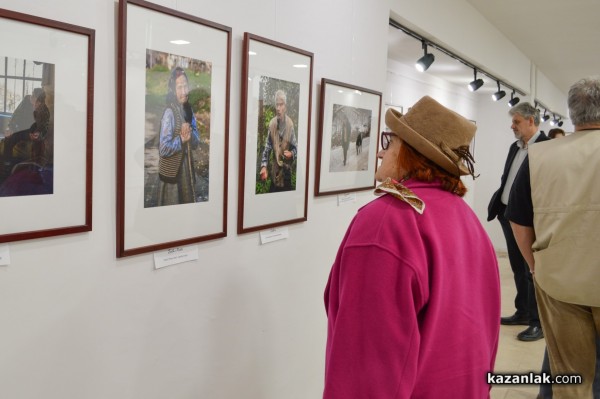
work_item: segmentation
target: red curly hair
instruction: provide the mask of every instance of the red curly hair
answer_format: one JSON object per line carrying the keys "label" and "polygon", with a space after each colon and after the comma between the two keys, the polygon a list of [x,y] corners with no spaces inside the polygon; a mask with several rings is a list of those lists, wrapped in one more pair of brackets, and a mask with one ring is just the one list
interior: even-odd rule
{"label": "red curly hair", "polygon": [[406,172],[406,177],[421,181],[430,182],[437,180],[441,183],[443,189],[462,197],[466,194],[467,190],[460,178],[451,174],[438,166],[418,152],[403,140],[398,153],[398,167],[402,170]]}

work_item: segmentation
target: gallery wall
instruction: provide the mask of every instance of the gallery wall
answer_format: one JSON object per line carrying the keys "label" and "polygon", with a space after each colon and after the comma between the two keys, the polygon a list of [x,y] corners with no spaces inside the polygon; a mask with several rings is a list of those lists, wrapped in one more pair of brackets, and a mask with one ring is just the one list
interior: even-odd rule
{"label": "gallery wall", "polygon": [[[322,297],[331,263],[348,224],[358,209],[374,197],[370,191],[357,192],[352,200],[338,203],[338,196],[313,197],[315,147],[319,104],[319,83],[323,77],[383,92],[384,101],[400,93],[399,102],[409,104],[428,92],[477,122],[482,140],[477,142],[476,153],[491,160],[484,181],[499,180],[498,165],[502,165],[512,135],[506,131],[506,113],[477,106],[477,98],[437,82],[416,82],[405,72],[391,72],[387,60],[387,29],[391,10],[419,28],[430,5],[426,2],[343,0],[293,2],[277,0],[257,1],[159,0],[155,3],[232,27],[232,44],[227,237],[198,244],[199,260],[156,270],[152,253],[117,259],[115,255],[116,207],[116,42],[117,4],[112,0],[64,0],[19,2],[0,0],[0,7],[95,29],[96,37],[94,101],[94,133],[93,228],[92,232],[10,243],[10,265],[0,267],[0,385],[3,397],[24,399],[185,398],[319,398],[322,388],[326,323]],[[236,235],[238,184],[242,39],[246,31],[314,53],[308,207],[308,221],[288,226],[289,238],[261,246],[258,233]],[[480,195],[481,181],[475,181],[467,200],[482,217],[481,208],[494,183],[486,183]],[[460,45],[452,26],[446,25],[447,32],[437,28],[435,35],[453,38],[454,48]],[[529,85],[530,75],[512,71],[516,84]],[[452,14],[457,26],[468,24],[466,17]],[[493,33],[496,44],[510,47],[505,40]],[[468,42],[470,47],[480,52],[484,43]],[[477,27],[485,31],[492,28],[480,23]]]}
{"label": "gallery wall", "polygon": [[[337,196],[313,197],[314,169],[319,83],[323,77],[383,92],[385,84],[386,36],[389,7],[386,2],[342,1],[321,2],[253,1],[156,1],[161,5],[232,27],[232,46],[227,237],[198,244],[199,260],[155,270],[153,253],[115,259],[116,169],[116,77],[117,3],[111,0],[66,0],[17,2],[1,0],[0,7],[90,28],[96,31],[94,135],[93,230],[89,233],[10,243],[10,265],[0,267],[0,316],[2,320],[0,347],[0,382],[2,397],[21,398],[296,398],[318,397],[322,389],[326,319],[322,298],[330,267],[346,227],[359,207],[374,197],[367,191],[357,193],[354,201],[338,206]],[[245,31],[314,53],[308,208],[308,221],[288,226],[289,238],[261,246],[258,233],[236,235],[242,44]]]}

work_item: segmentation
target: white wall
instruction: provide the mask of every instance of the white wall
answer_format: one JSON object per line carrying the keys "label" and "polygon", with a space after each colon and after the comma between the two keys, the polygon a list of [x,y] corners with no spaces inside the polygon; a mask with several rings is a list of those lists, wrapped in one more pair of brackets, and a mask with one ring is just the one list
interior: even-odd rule
{"label": "white wall", "polygon": [[[542,99],[544,104],[552,110],[560,114],[568,119],[568,110],[565,93],[560,92],[549,80],[546,75],[539,71],[536,71],[536,88],[537,98]],[[563,128],[566,131],[573,131],[573,129],[569,119],[564,122],[568,123],[568,127],[563,124]]]}
{"label": "white wall", "polygon": [[[389,7],[386,1],[319,1],[173,0],[157,2],[162,5],[233,27],[228,201],[228,237],[198,245],[201,260],[154,271],[152,253],[115,260],[115,155],[116,33],[117,7],[113,0],[78,0],[28,1],[0,0],[0,7],[96,29],[94,143],[93,232],[13,243],[9,245],[12,264],[0,268],[0,397],[24,399],[187,398],[318,398],[322,390],[326,321],[322,297],[329,270],[345,229],[358,207],[374,198],[370,192],[358,192],[356,203],[338,207],[335,196],[314,198],[314,165],[320,79],[324,77],[380,91],[384,91]],[[261,246],[257,234],[236,235],[242,37],[246,31],[314,52],[308,222],[289,226],[290,239]]]}
{"label": "white wall", "polygon": [[[478,211],[498,177],[497,165],[503,162],[510,140],[505,114],[474,107],[475,98],[436,82],[412,82],[414,89],[406,92],[386,88],[386,81],[395,79],[387,70],[387,36],[390,5],[387,0],[318,1],[162,0],[159,4],[233,27],[228,200],[228,237],[198,245],[201,260],[154,271],[152,253],[115,260],[115,155],[116,33],[117,7],[113,0],[78,0],[28,1],[0,0],[0,7],[96,29],[94,143],[93,232],[10,244],[11,265],[0,267],[0,397],[23,399],[188,398],[319,398],[322,387],[326,327],[322,296],[331,264],[345,229],[358,207],[374,198],[370,192],[358,192],[356,203],[338,207],[334,196],[313,198],[315,146],[319,104],[318,93],[320,79],[324,77],[384,92],[384,98],[408,104],[427,92],[479,123],[476,157],[491,158],[489,169],[477,163],[483,179],[492,179],[481,196],[476,188],[468,199]],[[308,222],[289,226],[290,239],[260,246],[257,234],[236,235],[242,36],[246,31],[314,52]],[[452,48],[474,47],[484,60],[490,56],[475,39],[463,44],[458,26],[468,27],[467,17],[452,11],[453,23],[435,28],[434,35],[446,37]],[[394,12],[421,28],[434,28],[425,22],[432,2],[394,1]],[[508,67],[503,77],[514,77],[513,84],[527,86],[530,76]],[[515,51],[492,31],[495,40],[510,52]],[[479,20],[478,27],[489,29]]]}

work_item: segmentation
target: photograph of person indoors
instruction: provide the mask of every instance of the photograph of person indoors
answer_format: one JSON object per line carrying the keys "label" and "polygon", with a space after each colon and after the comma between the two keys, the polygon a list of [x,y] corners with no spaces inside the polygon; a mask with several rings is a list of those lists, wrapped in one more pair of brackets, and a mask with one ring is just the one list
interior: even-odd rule
{"label": "photograph of person indoors", "polygon": [[3,140],[2,161],[0,173],[0,197],[38,195],[53,194],[53,146],[54,140],[53,117],[46,103],[46,94],[41,88],[36,97],[32,115],[34,121],[29,128],[12,134]]}
{"label": "photograph of person indoors", "polygon": [[474,176],[473,161],[468,149],[476,130],[476,125],[427,96],[419,100],[404,116],[392,108],[386,112],[385,121],[391,132],[382,133],[381,150],[378,154],[381,164],[376,173],[376,179],[382,182],[375,191],[379,197],[360,209],[346,232],[331,270],[324,297],[328,323],[325,363],[324,399],[405,398],[445,398],[476,399],[489,398],[490,387],[486,382],[486,373],[493,371],[497,349],[500,323],[500,291],[497,259],[490,240],[475,214],[463,199],[466,189],[460,179],[461,174]]}
{"label": "photograph of person indoors", "polygon": [[159,173],[158,206],[172,205],[196,202],[196,196],[194,191],[195,179],[193,164],[193,156],[191,150],[197,148],[199,144],[199,136],[195,118],[188,100],[189,89],[187,76],[183,68],[177,67],[172,70],[168,85],[168,92],[166,98],[167,105],[162,118],[160,128],[159,151]]}
{"label": "photograph of person indoors", "polygon": [[12,134],[28,128],[35,122],[33,115],[35,106],[38,98],[43,94],[43,89],[40,87],[34,88],[31,94],[27,94],[16,108],[9,121],[7,129],[4,134],[6,138],[12,135]]}

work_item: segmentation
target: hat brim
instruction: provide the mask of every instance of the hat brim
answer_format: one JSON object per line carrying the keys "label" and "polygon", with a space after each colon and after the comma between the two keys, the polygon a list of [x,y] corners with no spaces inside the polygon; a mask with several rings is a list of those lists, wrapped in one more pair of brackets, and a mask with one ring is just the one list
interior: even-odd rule
{"label": "hat brim", "polygon": [[389,109],[386,115],[386,125],[401,139],[412,147],[421,154],[445,170],[453,175],[469,175],[470,173],[467,167],[460,160],[456,163],[440,149],[440,147],[434,144],[406,124],[404,117],[401,113],[393,109]]}

